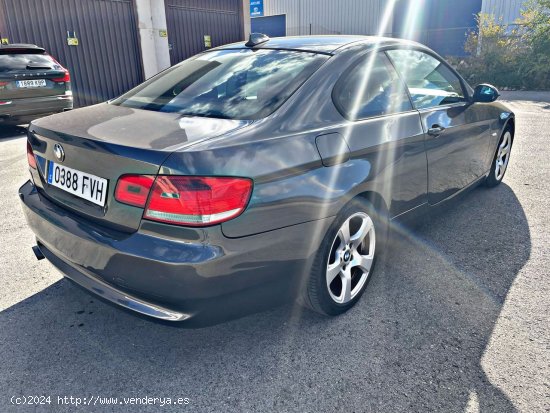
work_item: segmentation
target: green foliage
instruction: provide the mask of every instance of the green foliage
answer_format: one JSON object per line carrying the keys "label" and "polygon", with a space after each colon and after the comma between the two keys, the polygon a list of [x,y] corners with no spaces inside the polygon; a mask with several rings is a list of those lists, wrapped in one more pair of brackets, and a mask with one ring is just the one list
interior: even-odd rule
{"label": "green foliage", "polygon": [[519,19],[512,25],[504,25],[501,20],[492,15],[481,13],[476,17],[478,30],[468,33],[465,45],[465,50],[470,56],[460,60],[452,59],[460,72],[473,84],[488,82],[500,87],[516,89],[533,89],[546,90],[550,89],[550,0],[530,0],[525,6]]}

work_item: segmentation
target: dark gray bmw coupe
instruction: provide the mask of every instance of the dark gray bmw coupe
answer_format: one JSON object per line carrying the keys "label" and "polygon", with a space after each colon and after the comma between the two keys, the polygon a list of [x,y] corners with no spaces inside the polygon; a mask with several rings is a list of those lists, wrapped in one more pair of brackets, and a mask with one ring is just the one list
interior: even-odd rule
{"label": "dark gray bmw coupe", "polygon": [[249,41],[213,49],[173,66],[120,97],[108,102],[36,120],[29,126],[27,151],[31,177],[19,190],[27,222],[36,235],[35,256],[49,259],[66,277],[103,298],[140,313],[166,320],[181,321],[211,312],[231,313],[235,308],[245,312],[267,298],[294,298],[321,314],[337,315],[351,308],[365,291],[392,222],[413,219],[481,182],[490,187],[500,184],[508,164],[514,136],[514,114],[497,101],[498,91],[486,83],[472,89],[458,73],[430,49],[413,42],[387,38],[351,36],[269,38],[255,33]]}

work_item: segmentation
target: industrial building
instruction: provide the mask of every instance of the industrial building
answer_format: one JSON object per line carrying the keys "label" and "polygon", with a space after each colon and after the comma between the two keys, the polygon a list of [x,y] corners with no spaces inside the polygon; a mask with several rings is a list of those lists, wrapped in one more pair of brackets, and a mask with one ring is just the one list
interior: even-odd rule
{"label": "industrial building", "polygon": [[513,23],[520,15],[522,0],[340,0],[251,0],[252,31],[265,33],[271,36],[309,35],[326,34],[350,34],[377,35],[409,38],[424,43],[443,55],[460,55],[464,53],[463,48],[466,33],[470,30],[475,30],[475,15],[481,12],[488,13],[501,17],[504,24]]}
{"label": "industrial building", "polygon": [[261,32],[273,36],[332,34],[354,34],[390,36],[411,38],[426,44],[443,55],[462,55],[465,33],[475,28],[475,14],[481,11],[502,16],[504,23],[511,23],[519,16],[523,0],[244,0],[0,0],[0,36],[3,42],[37,44],[44,47],[72,72],[76,106],[92,104],[115,97],[162,70],[188,57],[212,47],[242,40],[250,31]]}

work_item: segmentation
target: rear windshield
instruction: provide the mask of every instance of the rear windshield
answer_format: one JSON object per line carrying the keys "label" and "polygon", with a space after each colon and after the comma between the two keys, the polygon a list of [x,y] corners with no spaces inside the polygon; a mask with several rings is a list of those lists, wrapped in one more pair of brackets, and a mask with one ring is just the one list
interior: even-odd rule
{"label": "rear windshield", "polygon": [[235,119],[260,119],[274,112],[329,56],[304,52],[280,50],[247,50],[225,50],[209,52],[187,60],[168,69],[110,103],[117,105],[161,112],[177,112],[183,115]]}
{"label": "rear windshield", "polygon": [[0,72],[24,71],[27,70],[44,70],[51,69],[60,70],[61,68],[49,55],[45,54],[19,53],[12,53],[6,54],[0,53]]}

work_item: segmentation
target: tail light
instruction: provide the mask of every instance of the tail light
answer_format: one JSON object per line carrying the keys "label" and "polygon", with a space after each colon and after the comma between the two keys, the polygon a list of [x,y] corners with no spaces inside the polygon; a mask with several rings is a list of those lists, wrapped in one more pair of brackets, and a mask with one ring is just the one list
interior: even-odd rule
{"label": "tail light", "polygon": [[66,82],[70,82],[70,74],[66,69],[63,77],[56,78],[50,79],[54,82],[59,83]]}
{"label": "tail light", "polygon": [[36,159],[33,152],[32,147],[29,141],[27,141],[27,158],[29,166],[33,169],[35,169],[37,168]]}
{"label": "tail light", "polygon": [[252,180],[244,178],[213,177],[172,176],[158,176],[152,188],[144,215],[145,219],[180,225],[195,226],[205,226],[227,221],[241,214],[247,206],[252,190]]}
{"label": "tail light", "polygon": [[143,208],[146,204],[150,189],[155,179],[155,176],[139,175],[126,175],[119,178],[115,191],[115,199],[119,202],[126,204]]}
{"label": "tail light", "polygon": [[0,87],[6,86],[9,82],[4,81],[0,81]]}
{"label": "tail light", "polygon": [[185,226],[205,226],[220,223],[236,217],[242,213],[248,204],[252,190],[252,180],[245,178],[181,176],[155,176],[145,175],[124,175],[118,180],[115,192],[115,199],[119,202],[138,207],[145,208],[144,219]]}
{"label": "tail light", "polygon": [[59,78],[55,78],[51,79],[53,81],[58,83],[65,82],[70,82],[70,74],[68,70],[64,68],[63,67],[57,60],[50,55],[47,56],[57,65],[62,69],[64,70],[64,76]]}

